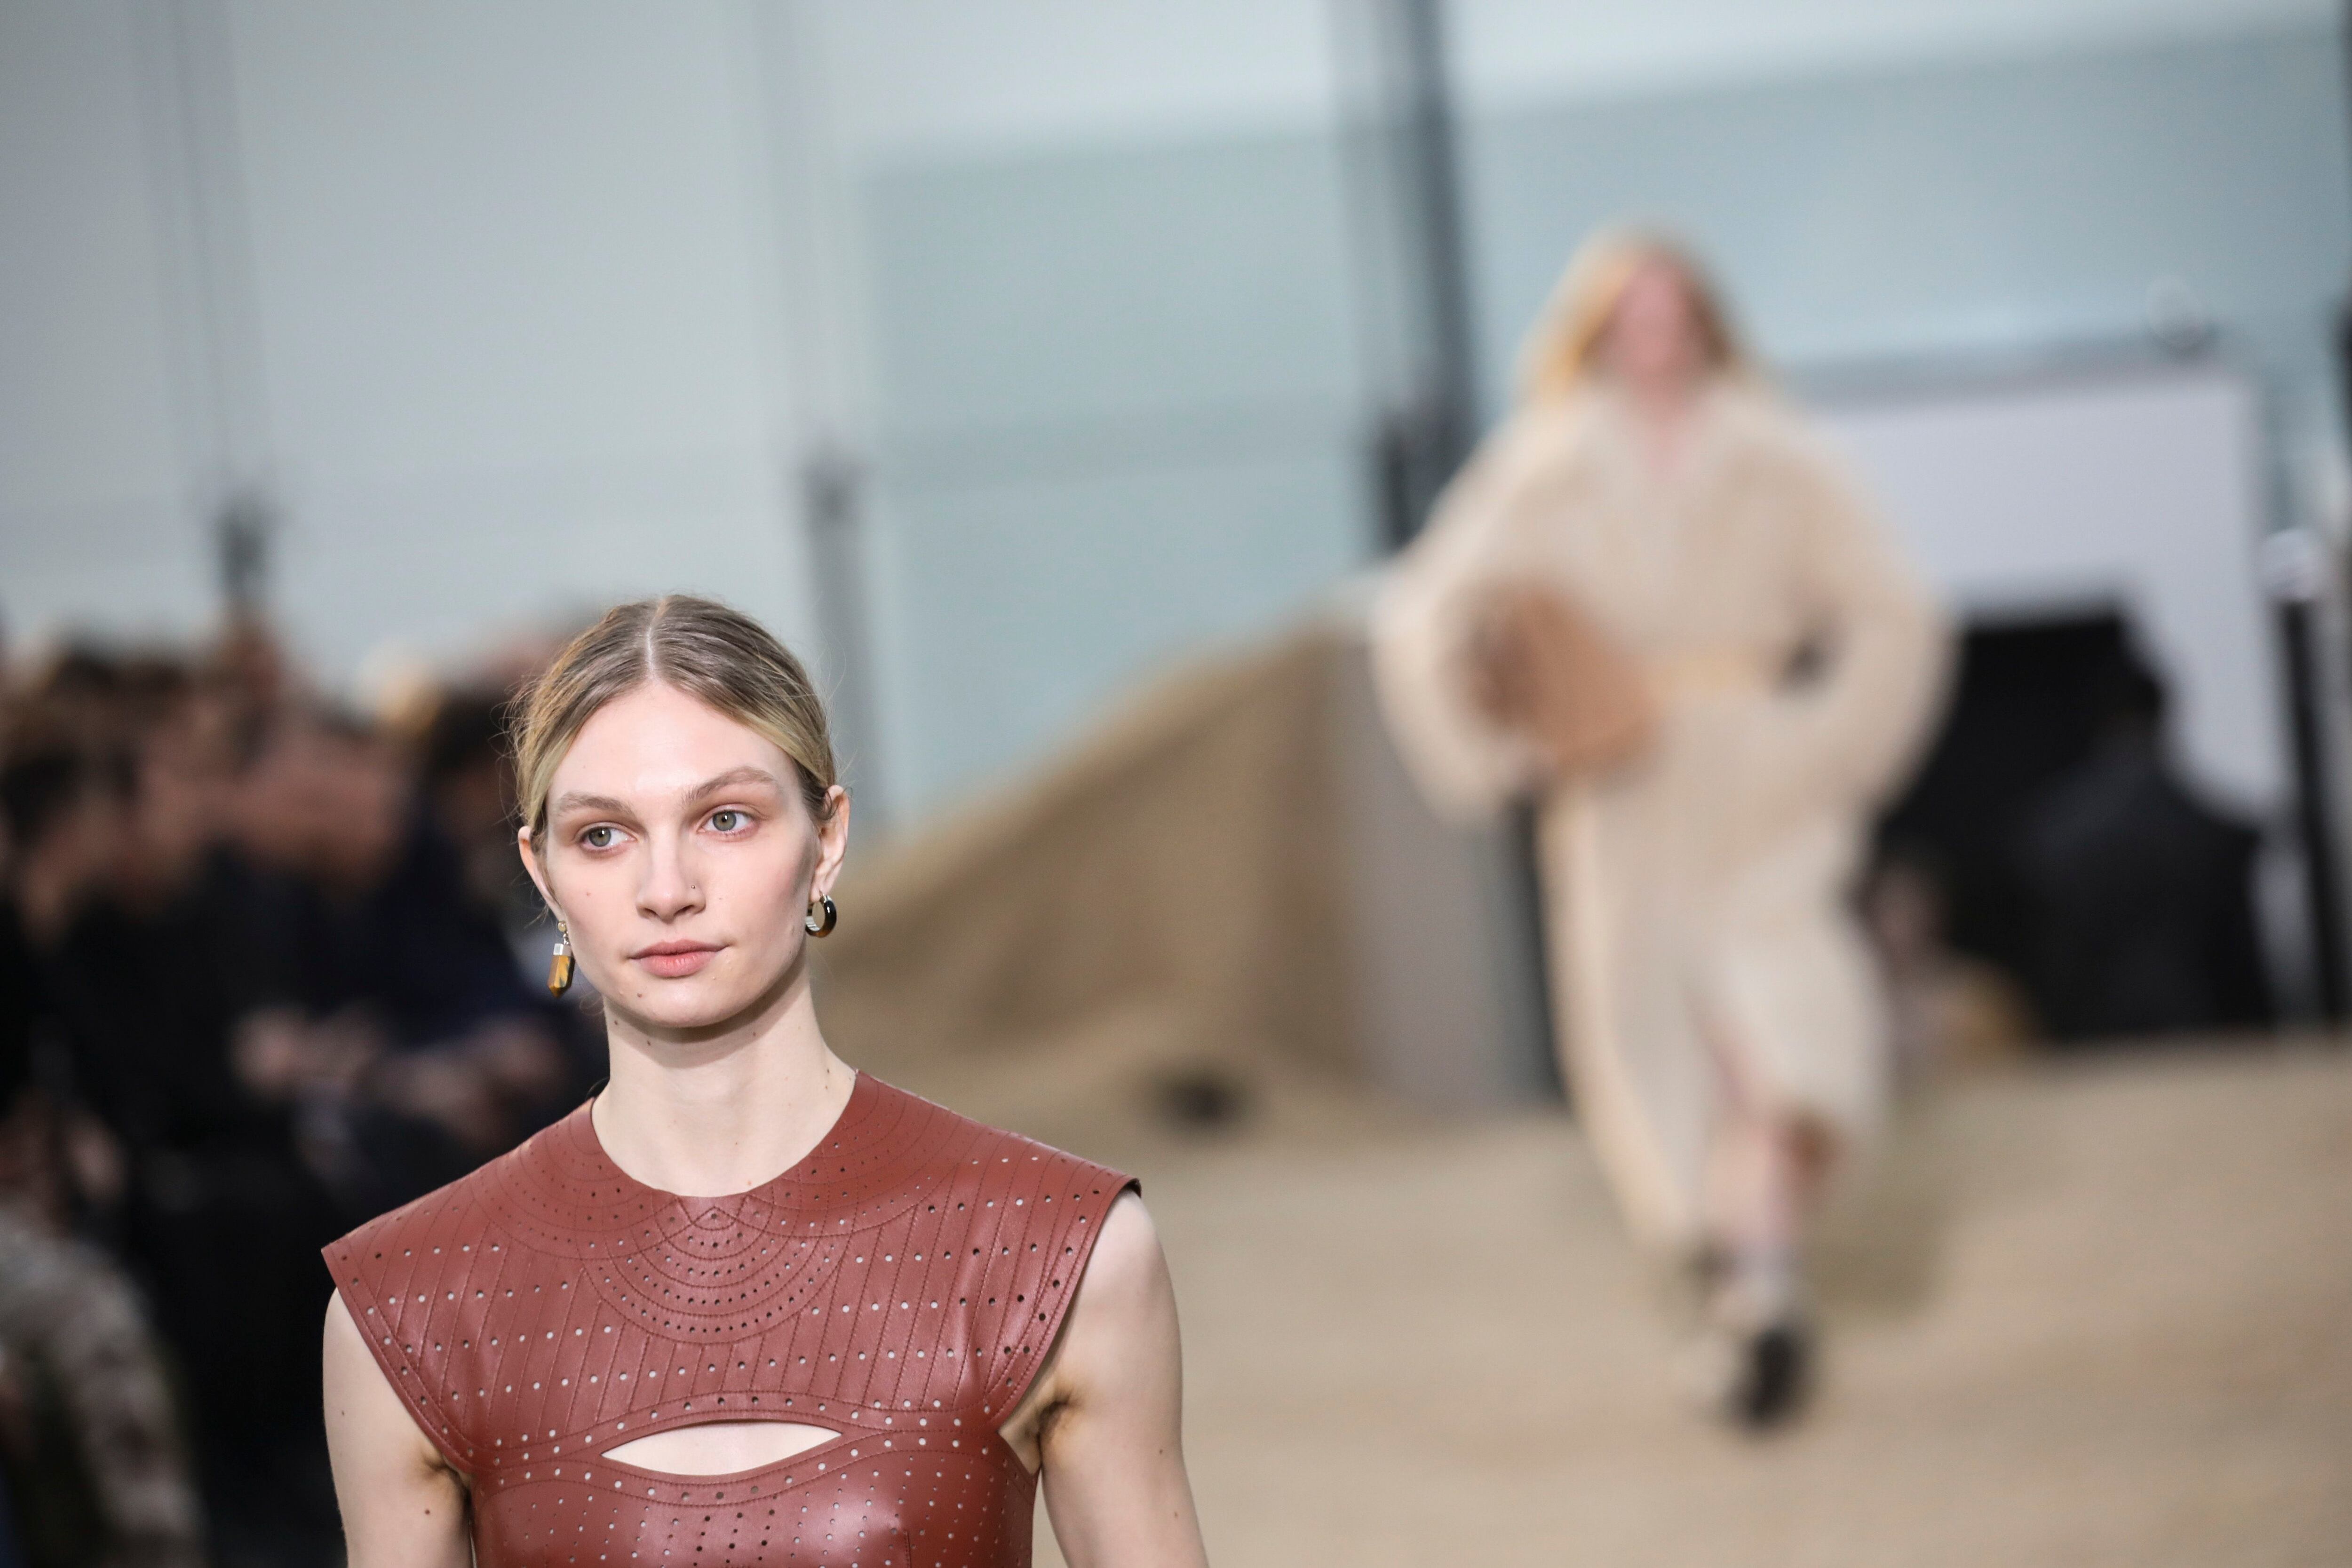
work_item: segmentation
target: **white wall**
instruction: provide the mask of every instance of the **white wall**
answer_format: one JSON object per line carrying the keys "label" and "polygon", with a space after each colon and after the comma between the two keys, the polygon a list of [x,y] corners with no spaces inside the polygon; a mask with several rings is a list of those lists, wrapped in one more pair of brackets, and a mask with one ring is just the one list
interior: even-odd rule
{"label": "white wall", "polygon": [[167,632],[188,626],[208,608],[209,570],[200,533],[188,525],[183,414],[176,403],[163,242],[151,190],[140,59],[128,5],[96,0],[33,0],[0,6],[0,606],[12,635],[45,622],[94,620],[121,630]]}
{"label": "white wall", "polygon": [[674,585],[718,590],[793,631],[803,622],[795,542],[775,444],[783,413],[772,256],[762,249],[761,133],[732,7],[530,0],[482,5],[294,5],[243,0],[234,7],[236,78],[268,373],[290,533],[282,598],[336,663],[384,637],[441,646],[499,617]]}
{"label": "white wall", "polygon": [[2271,816],[2292,789],[2270,611],[2256,565],[2263,528],[2258,390],[2242,376],[2215,366],[2151,368],[1958,385],[1899,398],[1832,403],[1820,411],[1830,437],[1844,449],[1919,569],[1955,609],[1968,617],[2021,618],[2113,606],[2124,611],[2169,692],[2171,730],[2189,777],[2237,809]]}
{"label": "white wall", "polygon": [[[1362,0],[803,0],[809,37],[837,83],[835,108],[842,152],[857,163],[948,151],[966,155],[1118,139],[1242,133],[1326,123],[1337,99],[1345,13]],[[2333,0],[1448,0],[1444,12],[1463,96],[1473,102],[1624,93],[1710,82],[2329,23]]]}
{"label": "white wall", "polygon": [[[39,0],[8,8],[0,102],[11,119],[1,171],[11,213],[37,218],[0,225],[0,321],[32,351],[0,356],[12,447],[0,447],[6,607],[21,622],[187,630],[212,612],[206,521],[223,456],[190,416],[174,421],[156,383],[185,327],[157,305],[191,258],[155,233],[175,131],[226,136],[212,204],[236,218],[228,293],[249,295],[251,316],[193,351],[251,363],[257,428],[225,455],[229,479],[264,484],[283,512],[272,591],[300,648],[335,680],[389,646],[447,654],[495,629],[663,587],[716,590],[795,634],[809,619],[784,459],[789,415],[763,114],[740,6],[543,0],[376,5],[185,0],[189,115],[141,70],[127,6]],[[126,558],[152,583],[119,603],[116,576]],[[100,539],[80,519],[107,506],[130,521]]]}
{"label": "white wall", "polygon": [[813,42],[835,79],[840,142],[846,156],[859,163],[926,152],[990,152],[1125,137],[1242,132],[1322,124],[1330,109],[1334,67],[1328,0],[810,0],[804,6]]}
{"label": "white wall", "polygon": [[1610,96],[1780,77],[2135,44],[2332,22],[2337,10],[2332,0],[1650,0],[1633,5],[1615,0],[1452,0],[1454,58],[1465,97],[1481,103]]}

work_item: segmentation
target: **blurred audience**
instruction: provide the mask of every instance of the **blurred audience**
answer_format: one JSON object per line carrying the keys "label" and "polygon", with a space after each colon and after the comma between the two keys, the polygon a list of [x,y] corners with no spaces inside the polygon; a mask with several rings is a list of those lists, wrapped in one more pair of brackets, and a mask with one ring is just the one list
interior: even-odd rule
{"label": "blurred audience", "polygon": [[[246,625],[198,657],[71,651],[20,675],[7,697],[0,769],[7,852],[0,932],[6,1030],[42,1097],[40,1155],[11,1179],[49,1229],[26,1222],[24,1245],[53,1249],[38,1270],[0,1262],[0,1343],[62,1301],[83,1301],[76,1323],[132,1363],[133,1280],[169,1359],[199,1473],[215,1561],[255,1564],[331,1563],[341,1555],[310,1351],[331,1285],[316,1249],[356,1222],[450,1180],[561,1114],[585,1091],[602,1040],[576,1010],[553,1004],[517,958],[532,914],[515,854],[497,692],[446,694],[419,728],[398,732],[307,695],[265,631]],[[131,1496],[155,1452],[86,1442],[90,1497]],[[46,1557],[28,1490],[57,1490],[11,1465],[9,1494],[33,1565],[117,1560],[95,1550]],[[152,1540],[125,1521],[124,1542]]]}

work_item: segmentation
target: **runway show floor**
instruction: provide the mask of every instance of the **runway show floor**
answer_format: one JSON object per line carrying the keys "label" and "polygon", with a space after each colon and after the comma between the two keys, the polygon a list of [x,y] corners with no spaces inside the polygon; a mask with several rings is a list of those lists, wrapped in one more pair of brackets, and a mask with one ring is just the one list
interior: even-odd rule
{"label": "runway show floor", "polygon": [[[1799,1429],[1758,1443],[1701,1420],[1680,1395],[1672,1295],[1627,1249],[1573,1126],[1556,1113],[1439,1124],[1328,1103],[1276,1103],[1223,1143],[1176,1145],[1134,1132],[1092,1152],[1139,1169],[1177,1273],[1188,1348],[1188,1445],[1213,1558],[1221,1567],[1409,1564],[2063,1568],[2352,1563],[2352,1059],[2338,1046],[2128,1055],[2021,1071],[1939,1090],[1903,1113],[1872,1185],[1840,1217],[1820,1259],[1829,1357],[1821,1398]],[[1041,1562],[1058,1564],[1041,1515]]]}

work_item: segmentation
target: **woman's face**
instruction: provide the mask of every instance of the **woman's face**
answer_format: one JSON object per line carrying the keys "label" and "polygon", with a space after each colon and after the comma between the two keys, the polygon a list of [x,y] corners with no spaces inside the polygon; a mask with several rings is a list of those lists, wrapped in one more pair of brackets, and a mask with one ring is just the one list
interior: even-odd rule
{"label": "woman's face", "polygon": [[1643,391],[1680,387],[1696,381],[1705,371],[1709,356],[1706,336],[1687,281],[1679,268],[1668,261],[1654,258],[1642,264],[1626,285],[1612,313],[1604,343],[1605,363],[1619,379]]}
{"label": "woman's face", "polygon": [[775,997],[800,973],[807,939],[803,916],[813,895],[830,890],[846,844],[848,799],[836,786],[823,826],[811,818],[793,760],[772,742],[673,686],[651,682],[605,705],[583,727],[551,777],[544,841],[536,856],[526,829],[523,859],[551,905],[567,924],[576,963],[615,1012],[650,1035],[675,1034],[726,1026]]}

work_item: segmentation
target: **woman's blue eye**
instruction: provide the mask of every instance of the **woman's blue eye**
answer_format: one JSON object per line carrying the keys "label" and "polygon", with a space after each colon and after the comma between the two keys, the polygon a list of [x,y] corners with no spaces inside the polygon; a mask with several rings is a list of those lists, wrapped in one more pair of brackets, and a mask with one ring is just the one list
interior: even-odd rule
{"label": "woman's blue eye", "polygon": [[607,826],[595,826],[586,831],[583,835],[583,840],[591,849],[609,848],[614,830]]}
{"label": "woman's blue eye", "polygon": [[714,812],[709,821],[712,827],[722,833],[733,831],[744,822],[744,813],[739,810],[729,809]]}

